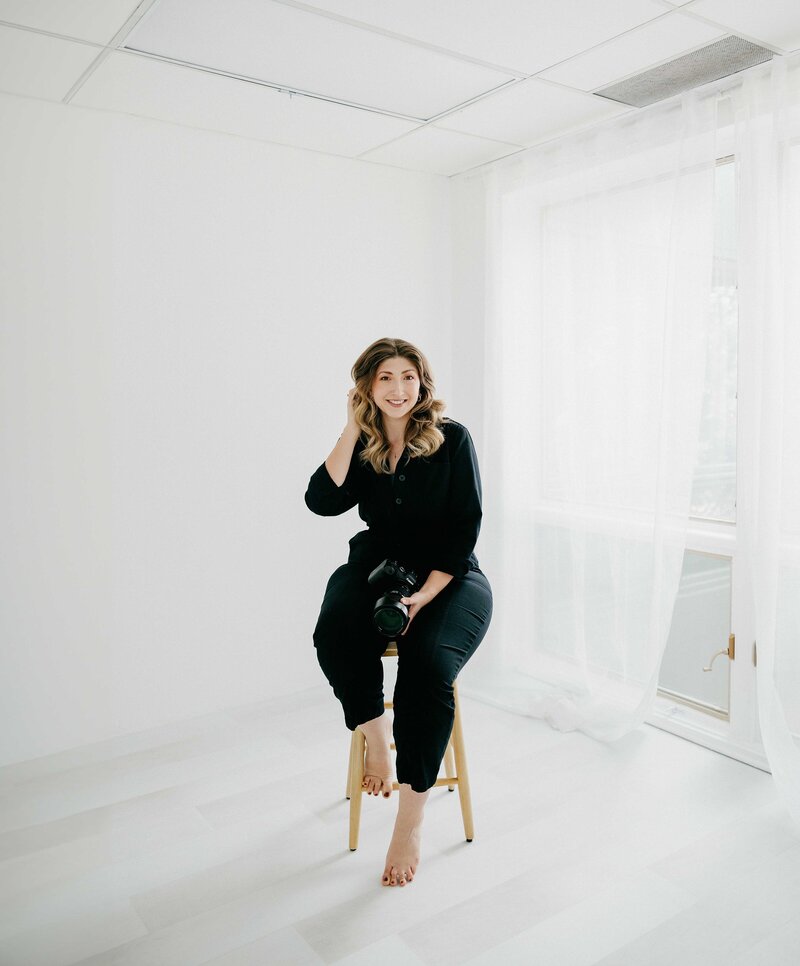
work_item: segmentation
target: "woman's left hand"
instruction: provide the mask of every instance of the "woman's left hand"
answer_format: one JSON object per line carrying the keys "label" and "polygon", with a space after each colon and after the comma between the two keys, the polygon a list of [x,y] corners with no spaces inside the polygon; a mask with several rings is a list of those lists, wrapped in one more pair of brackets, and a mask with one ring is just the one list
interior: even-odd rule
{"label": "woman's left hand", "polygon": [[410,625],[418,611],[433,599],[434,595],[421,589],[410,596],[401,598],[401,602],[407,606],[409,611],[409,621],[401,636],[406,634]]}

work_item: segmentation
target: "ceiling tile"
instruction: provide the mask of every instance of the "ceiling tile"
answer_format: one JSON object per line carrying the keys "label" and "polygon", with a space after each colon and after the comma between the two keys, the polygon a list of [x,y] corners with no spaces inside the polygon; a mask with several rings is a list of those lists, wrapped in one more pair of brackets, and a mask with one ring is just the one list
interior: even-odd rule
{"label": "ceiling tile", "polygon": [[677,12],[673,12],[561,64],[538,76],[586,91],[595,90],[619,79],[657,65],[724,36],[727,31],[688,17]]}
{"label": "ceiling tile", "polygon": [[282,93],[266,87],[191,68],[166,63],[140,55],[119,52],[111,55],[92,75],[72,100],[75,105],[107,109],[304,148],[352,157],[413,129],[414,123],[309,97]]}
{"label": "ceiling tile", "polygon": [[698,0],[689,8],[692,12],[725,25],[753,41],[760,41],[789,52],[800,48],[800,4],[795,0],[728,0]]}
{"label": "ceiling tile", "polygon": [[630,108],[593,95],[570,90],[533,78],[518,83],[437,121],[437,127],[464,132],[526,146],[548,139],[605,118],[628,112]]}
{"label": "ceiling tile", "polygon": [[532,2],[528,0],[445,0],[382,0],[312,0],[312,6],[526,74],[537,72],[662,14],[666,8],[655,0],[615,0],[608,2],[593,0],[560,0],[556,3]]}
{"label": "ceiling tile", "polygon": [[252,0],[161,0],[137,25],[127,39],[126,46],[362,105],[421,119],[428,118],[510,81],[509,75],[283,4]]}
{"label": "ceiling tile", "polygon": [[53,100],[61,100],[84,71],[98,55],[99,49],[90,45],[62,40],[26,30],[9,27],[0,27],[0,91]]}
{"label": "ceiling tile", "polygon": [[491,141],[464,134],[442,130],[432,125],[427,125],[391,143],[370,151],[361,156],[366,160],[379,162],[403,168],[449,176],[465,171],[479,164],[498,159],[520,150],[518,146]]}
{"label": "ceiling tile", "polygon": [[138,0],[51,0],[0,0],[0,20],[103,44],[108,43],[138,6]]}

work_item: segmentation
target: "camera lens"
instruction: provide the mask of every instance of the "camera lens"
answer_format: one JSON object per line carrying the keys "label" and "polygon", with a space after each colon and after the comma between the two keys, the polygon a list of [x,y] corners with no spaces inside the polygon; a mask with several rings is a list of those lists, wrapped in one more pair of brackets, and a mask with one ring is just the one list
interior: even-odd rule
{"label": "camera lens", "polygon": [[393,635],[402,631],[406,622],[405,614],[395,605],[389,605],[381,608],[375,611],[374,618],[376,624],[381,633],[388,635]]}
{"label": "camera lens", "polygon": [[368,577],[368,584],[382,592],[375,604],[373,612],[374,626],[385,636],[394,637],[404,631],[408,624],[408,609],[400,600],[415,590],[416,575],[394,560],[388,558],[372,570]]}

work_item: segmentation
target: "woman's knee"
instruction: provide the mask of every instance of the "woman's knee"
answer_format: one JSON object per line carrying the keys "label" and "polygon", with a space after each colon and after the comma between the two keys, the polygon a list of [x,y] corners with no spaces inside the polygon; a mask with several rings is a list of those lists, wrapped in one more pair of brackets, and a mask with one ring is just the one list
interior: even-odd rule
{"label": "woman's knee", "polygon": [[421,646],[420,640],[409,642],[408,648],[399,655],[396,690],[399,695],[401,704],[425,705],[432,701],[439,705],[452,709],[454,705],[453,685],[461,665],[459,656],[451,652],[443,645]]}
{"label": "woman's knee", "polygon": [[469,620],[452,620],[420,627],[418,635],[410,640],[400,659],[398,673],[412,682],[412,686],[422,688],[429,693],[452,696],[453,685],[459,673],[475,652],[486,634],[491,611],[480,613],[472,612]]}

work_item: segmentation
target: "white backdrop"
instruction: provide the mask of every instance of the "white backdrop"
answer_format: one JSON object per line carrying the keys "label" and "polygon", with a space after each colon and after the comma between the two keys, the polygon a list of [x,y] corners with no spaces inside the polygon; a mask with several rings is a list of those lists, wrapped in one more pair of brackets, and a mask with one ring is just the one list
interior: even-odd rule
{"label": "white backdrop", "polygon": [[354,513],[333,521],[314,517],[302,502],[309,475],[330,451],[344,423],[350,365],[365,346],[384,334],[418,341],[429,355],[446,398],[449,384],[450,305],[448,180],[154,121],[1,95],[0,175],[0,412],[0,545],[0,708],[0,763],[11,763],[325,682],[310,639],[327,576],[345,557],[348,537],[360,527]]}

